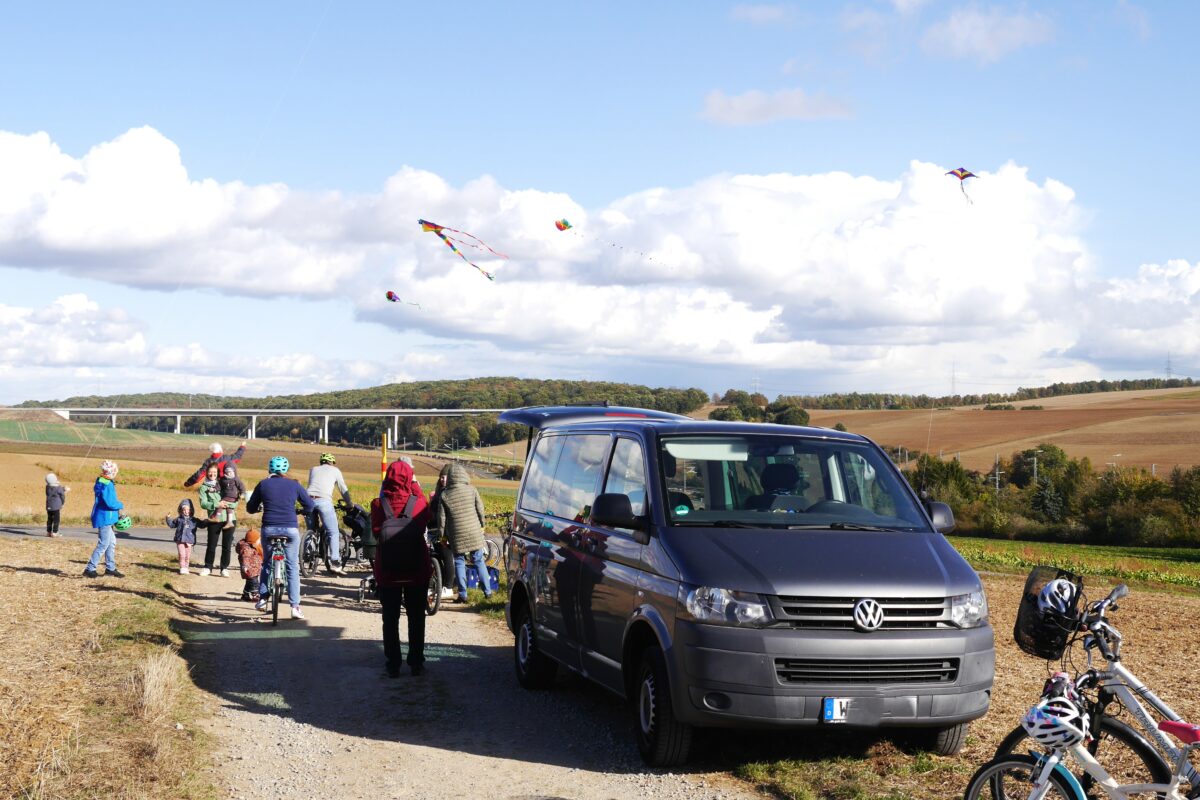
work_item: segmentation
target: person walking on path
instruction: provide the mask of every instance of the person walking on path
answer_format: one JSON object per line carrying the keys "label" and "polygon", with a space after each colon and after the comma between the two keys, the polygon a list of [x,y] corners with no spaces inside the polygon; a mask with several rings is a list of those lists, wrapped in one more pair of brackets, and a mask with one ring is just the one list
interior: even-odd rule
{"label": "person walking on path", "polygon": [[228,568],[232,560],[233,528],[226,528],[229,517],[229,510],[222,496],[222,488],[218,473],[218,466],[214,464],[208,467],[206,478],[199,486],[200,506],[207,514],[207,522],[202,525],[207,531],[204,565],[198,574],[206,576],[214,571],[218,542],[221,546],[220,574],[224,577],[229,577]]}
{"label": "person walking on path", "polygon": [[484,519],[484,506],[478,491],[471,485],[469,475],[465,467],[457,462],[448,465],[446,486],[438,492],[433,512],[435,527],[440,528],[454,553],[455,570],[458,587],[458,602],[463,603],[467,602],[467,582],[466,569],[468,559],[475,565],[485,597],[491,598],[492,592],[484,552],[485,543],[483,531]]}
{"label": "person walking on path", "polygon": [[118,473],[118,465],[109,459],[100,464],[100,475],[93,486],[95,499],[91,515],[91,523],[98,531],[98,542],[83,572],[86,577],[93,578],[97,577],[97,567],[102,556],[105,560],[106,574],[118,578],[125,577],[117,568],[115,557],[116,538],[113,526],[119,518],[123,505],[118,499],[114,480]]}
{"label": "person walking on path", "polygon": [[48,537],[58,537],[61,517],[61,511],[65,504],[66,493],[70,491],[70,487],[65,486],[60,483],[55,473],[49,473],[45,476],[46,486],[46,507],[47,515],[46,532]]}
{"label": "person walking on path", "polygon": [[372,565],[382,609],[382,627],[387,675],[398,678],[403,656],[399,632],[400,609],[403,604],[408,620],[409,651],[407,661],[412,675],[419,676],[424,672],[424,650],[427,588],[433,568],[426,538],[429,510],[424,494],[413,479],[412,467],[399,460],[388,465],[379,496],[371,501],[372,529],[379,544]]}
{"label": "person walking on path", "polygon": [[205,460],[197,471],[190,476],[184,483],[184,488],[189,488],[200,482],[202,478],[206,476],[210,467],[216,466],[218,470],[218,478],[223,475],[226,465],[239,463],[244,455],[247,443],[243,441],[237,451],[231,455],[224,455],[223,446],[218,442],[214,442],[210,447],[210,457]]}
{"label": "person walking on path", "polygon": [[202,524],[195,516],[193,502],[185,497],[180,503],[177,509],[177,517],[166,516],[164,521],[167,527],[174,529],[174,535],[173,539],[177,546],[180,574],[189,574],[191,552],[196,540],[197,529]]}
{"label": "person walking on path", "polygon": [[[322,453],[319,459],[319,465],[310,469],[307,490],[316,508],[316,514],[320,514],[329,538],[329,549],[330,571],[337,575],[345,575],[340,560],[340,530],[338,524],[338,519],[333,500],[333,494],[335,487],[347,504],[352,502],[349,491],[342,473],[336,465],[336,457],[330,453]],[[308,528],[311,532],[315,527],[315,519],[309,518]]]}
{"label": "person walking on path", "polygon": [[[305,619],[300,607],[299,552],[300,535],[296,520],[296,504],[300,503],[306,516],[314,512],[314,503],[299,481],[285,477],[291,465],[286,457],[274,456],[268,463],[269,476],[257,484],[247,503],[247,511],[251,514],[262,512],[261,536],[264,542],[273,537],[286,537],[285,551],[288,598],[293,619]],[[255,605],[256,610],[265,610],[270,576],[270,560],[264,559],[259,578],[259,600]]]}

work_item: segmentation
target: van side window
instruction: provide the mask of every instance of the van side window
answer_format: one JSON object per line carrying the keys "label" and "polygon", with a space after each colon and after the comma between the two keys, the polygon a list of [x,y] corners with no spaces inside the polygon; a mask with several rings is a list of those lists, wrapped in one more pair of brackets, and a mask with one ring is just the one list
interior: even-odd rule
{"label": "van side window", "polygon": [[520,502],[521,508],[538,513],[544,513],[549,511],[550,496],[555,472],[563,446],[563,436],[543,436],[538,440],[525,477],[523,491]]}
{"label": "van side window", "polygon": [[619,437],[615,446],[604,488],[604,493],[615,493],[624,494],[629,497],[634,515],[641,516],[645,513],[646,482],[643,453],[638,441]]}
{"label": "van side window", "polygon": [[591,507],[599,490],[605,461],[608,455],[611,438],[608,434],[573,434],[563,437],[562,450],[549,493],[547,508],[553,516],[581,521],[590,516]]}

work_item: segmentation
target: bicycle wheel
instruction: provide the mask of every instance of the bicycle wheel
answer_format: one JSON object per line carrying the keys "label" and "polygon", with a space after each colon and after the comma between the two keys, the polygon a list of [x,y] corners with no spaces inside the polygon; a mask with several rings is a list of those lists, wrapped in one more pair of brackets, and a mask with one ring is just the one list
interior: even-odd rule
{"label": "bicycle wheel", "polygon": [[311,577],[316,571],[320,555],[320,543],[316,532],[307,532],[304,537],[301,544],[300,561],[300,572],[303,577]]}
{"label": "bicycle wheel", "polygon": [[350,540],[351,532],[345,531],[339,538],[339,551],[341,565],[344,567],[348,564],[352,556],[352,548]]}
{"label": "bicycle wheel", "polygon": [[283,562],[278,560],[273,561],[271,596],[272,625],[277,627],[278,621],[278,615],[280,596],[284,588],[283,571]]}
{"label": "bicycle wheel", "polygon": [[488,567],[495,567],[499,565],[503,551],[501,543],[496,538],[485,538],[485,562]]}
{"label": "bicycle wheel", "polygon": [[[1173,771],[1154,747],[1136,730],[1121,720],[1106,715],[1100,718],[1098,729],[1088,749],[1120,785],[1155,783],[1168,783],[1171,779]],[[996,759],[1012,754],[1026,753],[1030,749],[1041,749],[1028,740],[1024,729],[1018,726],[999,745],[995,754]],[[1103,790],[1095,786],[1094,778],[1082,772],[1077,775],[1089,800],[1102,800],[1107,797]]]}
{"label": "bicycle wheel", "polygon": [[[973,776],[964,794],[964,800],[1027,800],[1033,789],[1033,780],[1040,772],[1039,761],[1032,756],[1010,755],[984,764]],[[1048,788],[1042,796],[1046,800],[1076,800],[1076,793],[1057,773],[1051,773]]]}
{"label": "bicycle wheel", "polygon": [[427,616],[432,616],[436,614],[440,608],[441,599],[442,581],[440,571],[435,563],[427,589],[426,604],[426,612]]}

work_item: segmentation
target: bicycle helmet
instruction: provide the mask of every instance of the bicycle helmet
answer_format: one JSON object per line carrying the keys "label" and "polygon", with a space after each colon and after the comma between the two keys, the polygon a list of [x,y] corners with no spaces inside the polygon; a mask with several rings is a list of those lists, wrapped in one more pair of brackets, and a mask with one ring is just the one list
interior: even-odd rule
{"label": "bicycle helmet", "polygon": [[108,478],[115,478],[118,473],[119,469],[117,464],[110,460],[101,461],[100,468],[101,475]]}
{"label": "bicycle helmet", "polygon": [[1064,578],[1057,578],[1045,584],[1038,597],[1038,609],[1044,613],[1049,612],[1065,617],[1071,617],[1075,616],[1076,587],[1072,582]]}
{"label": "bicycle helmet", "polygon": [[1087,714],[1082,711],[1078,703],[1063,695],[1043,698],[1024,715],[1021,724],[1027,735],[1044,746],[1052,748],[1069,748],[1082,742],[1088,737],[1089,723]]}
{"label": "bicycle helmet", "polygon": [[290,463],[286,457],[280,456],[275,456],[270,459],[268,466],[268,470],[270,474],[286,474],[290,467]]}
{"label": "bicycle helmet", "polygon": [[323,453],[320,455],[319,462],[321,464],[336,464],[336,459],[334,455],[330,453]]}
{"label": "bicycle helmet", "polygon": [[123,532],[129,530],[132,526],[132,519],[126,515],[121,515],[113,525],[115,531]]}

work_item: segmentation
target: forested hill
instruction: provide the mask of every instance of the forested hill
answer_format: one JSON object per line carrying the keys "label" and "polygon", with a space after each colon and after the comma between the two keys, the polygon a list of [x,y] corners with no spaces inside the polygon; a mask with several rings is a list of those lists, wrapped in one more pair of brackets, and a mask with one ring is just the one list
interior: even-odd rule
{"label": "forested hill", "polygon": [[[214,408],[511,408],[572,403],[598,403],[656,409],[683,414],[696,410],[709,399],[701,389],[657,389],[625,383],[606,383],[594,381],[547,381],[518,378],[475,378],[461,381],[424,381],[314,394],[273,395],[268,397],[218,397],[214,395],[165,392],[98,397],[94,395],[21,403],[21,408],[66,407],[101,408],[125,407]],[[524,435],[520,426],[499,424],[492,413],[460,418],[403,418],[398,433],[404,443],[416,442],[430,450],[449,445],[456,447],[504,444]],[[376,444],[392,422],[385,418],[348,417],[329,420],[329,438],[333,443]],[[265,417],[258,420],[258,435],[263,438],[316,441],[322,421],[314,417]],[[228,417],[208,418],[183,416],[182,432],[245,437],[249,432],[246,418]],[[153,430],[174,431],[174,419],[121,416],[121,426]]]}
{"label": "forested hill", "polygon": [[88,407],[109,408],[115,405],[138,407],[255,408],[508,408],[524,406],[600,402],[686,413],[701,407],[709,398],[701,389],[652,388],[638,385],[604,382],[524,379],[508,377],[490,377],[455,381],[432,381],[383,385],[371,388],[298,395],[276,395],[259,398],[159,392],[113,396],[75,396],[53,401],[27,401],[18,407]]}

